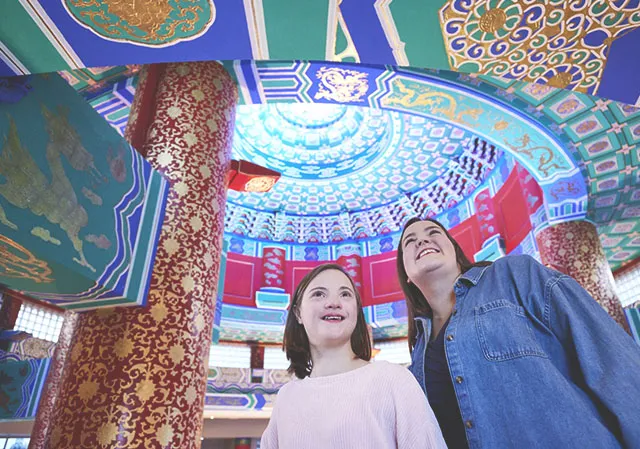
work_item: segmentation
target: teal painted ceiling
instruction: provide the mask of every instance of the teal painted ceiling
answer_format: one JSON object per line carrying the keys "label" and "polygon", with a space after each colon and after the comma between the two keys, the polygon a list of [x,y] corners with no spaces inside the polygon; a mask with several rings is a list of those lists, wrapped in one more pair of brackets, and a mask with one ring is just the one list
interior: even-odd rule
{"label": "teal painted ceiling", "polygon": [[[470,121],[451,122],[450,117],[405,115],[386,108],[382,103],[390,88],[394,70],[380,68],[376,79],[369,78],[367,91],[355,102],[318,98],[324,86],[322,77],[315,75],[322,63],[274,63],[230,62],[225,64],[238,81],[240,95],[234,156],[250,158],[287,174],[270,195],[230,193],[229,201],[240,220],[246,222],[250,215],[266,224],[255,228],[254,237],[282,239],[286,236],[275,226],[298,216],[303,221],[317,216],[329,220],[327,227],[342,223],[347,230],[344,212],[348,210],[360,223],[367,210],[376,212],[372,217],[379,221],[397,201],[412,210],[411,192],[429,185],[448,168],[451,161],[477,135],[476,130],[496,141],[498,149],[517,155],[516,146],[505,140],[502,128],[510,123],[497,121],[489,130]],[[586,187],[582,215],[597,224],[610,265],[615,269],[640,256],[640,149],[640,109],[621,103],[567,90],[496,77],[462,75],[446,71],[422,71],[411,74],[446,83],[511,111],[508,121],[526,120],[543,130],[573,162],[577,174],[571,175]],[[118,129],[123,131],[136,82],[136,76],[123,79],[98,93],[85,92],[94,107]],[[546,200],[562,206],[563,201],[581,196],[572,182],[552,181],[547,186]],[[408,146],[410,151],[391,152],[385,142]],[[383,219],[379,229],[396,230],[398,224]],[[375,167],[382,159],[399,166],[387,165],[381,174]],[[342,171],[342,167],[350,167],[354,178]],[[535,172],[539,165],[532,163],[529,168]],[[282,151],[287,157],[272,157]],[[533,161],[542,154],[533,152]],[[249,228],[239,232],[249,236]],[[347,108],[348,103],[362,107]],[[365,151],[364,142],[372,144]],[[308,105],[319,100],[324,104]],[[352,183],[359,177],[361,185]],[[336,193],[347,192],[346,198]],[[417,154],[417,146],[425,150]],[[360,67],[346,66],[349,70]]]}
{"label": "teal painted ceiling", "polygon": [[318,0],[303,2],[293,0],[243,1],[186,0],[125,2],[113,0],[82,1],[78,0],[3,0],[3,25],[0,30],[0,76],[90,68],[94,71],[104,67],[171,61],[234,60],[276,61],[289,60],[310,60],[452,70],[545,84],[635,104],[640,96],[637,58],[632,58],[640,44],[640,5],[638,0],[580,1],[552,0],[527,1],[499,0]]}

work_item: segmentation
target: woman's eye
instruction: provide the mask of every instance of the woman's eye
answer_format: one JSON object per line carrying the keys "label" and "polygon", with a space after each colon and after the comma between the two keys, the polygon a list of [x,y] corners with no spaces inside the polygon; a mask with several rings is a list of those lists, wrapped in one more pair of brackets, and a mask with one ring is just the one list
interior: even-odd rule
{"label": "woman's eye", "polygon": [[430,233],[430,235],[436,234],[440,234],[440,231],[438,230],[432,230]]}
{"label": "woman's eye", "polygon": [[405,240],[405,242],[404,246],[406,247],[416,239],[411,238],[412,239],[410,239]]}

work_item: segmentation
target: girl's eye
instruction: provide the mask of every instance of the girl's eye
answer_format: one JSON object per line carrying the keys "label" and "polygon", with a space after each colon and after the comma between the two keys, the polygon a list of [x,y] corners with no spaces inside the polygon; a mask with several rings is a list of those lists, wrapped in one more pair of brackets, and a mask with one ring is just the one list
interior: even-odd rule
{"label": "girl's eye", "polygon": [[435,229],[431,231],[430,234],[431,235],[435,234],[439,234],[441,233],[440,230],[436,229]]}
{"label": "girl's eye", "polygon": [[416,240],[414,238],[410,238],[405,240],[405,245],[404,243],[405,248],[411,243]]}
{"label": "girl's eye", "polygon": [[316,297],[320,297],[324,296],[324,293],[320,291],[316,291],[314,292],[313,292],[311,296],[315,298]]}
{"label": "girl's eye", "polygon": [[344,297],[350,298],[354,295],[350,292],[346,291],[341,294],[342,297]]}

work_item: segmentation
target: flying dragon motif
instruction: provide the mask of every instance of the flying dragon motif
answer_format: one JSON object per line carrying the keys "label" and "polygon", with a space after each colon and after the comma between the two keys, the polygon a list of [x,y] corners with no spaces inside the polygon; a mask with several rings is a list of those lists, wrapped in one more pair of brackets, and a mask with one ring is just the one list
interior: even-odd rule
{"label": "flying dragon motif", "polygon": [[84,148],[79,135],[69,122],[66,109],[59,107],[55,114],[42,104],[41,109],[46,122],[46,127],[49,137],[46,147],[46,157],[51,175],[50,181],[27,150],[21,143],[14,118],[9,116],[10,124],[8,134],[5,138],[0,156],[0,173],[6,181],[0,185],[0,195],[13,206],[31,211],[35,216],[43,216],[51,223],[57,225],[66,233],[76,253],[75,262],[95,272],[95,268],[87,261],[83,249],[83,242],[79,234],[88,223],[88,213],[80,203],[63,166],[63,157],[73,169],[87,173],[96,184],[106,181],[96,168],[92,155]]}

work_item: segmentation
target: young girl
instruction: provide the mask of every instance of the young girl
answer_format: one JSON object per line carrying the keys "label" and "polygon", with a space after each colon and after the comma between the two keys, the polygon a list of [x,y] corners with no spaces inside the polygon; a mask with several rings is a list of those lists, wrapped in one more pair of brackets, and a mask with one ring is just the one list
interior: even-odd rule
{"label": "young girl", "polygon": [[417,382],[406,368],[385,362],[371,363],[371,344],[359,295],[352,280],[339,265],[327,264],[315,268],[301,282],[295,291],[286,324],[283,345],[290,363],[289,371],[297,378],[280,389],[269,424],[262,437],[261,449],[353,449],[357,448],[378,449],[412,449],[447,448],[435,418]]}
{"label": "young girl", "polygon": [[633,340],[574,279],[545,267],[528,256],[508,256],[491,263],[471,264],[458,244],[437,221],[414,219],[407,221],[398,248],[398,277],[406,297],[409,321],[409,343],[413,362],[410,369],[429,398],[449,448],[584,448],[612,449],[640,447],[640,350]]}

